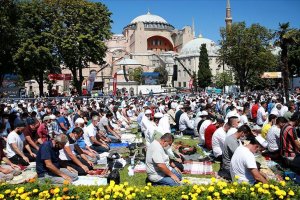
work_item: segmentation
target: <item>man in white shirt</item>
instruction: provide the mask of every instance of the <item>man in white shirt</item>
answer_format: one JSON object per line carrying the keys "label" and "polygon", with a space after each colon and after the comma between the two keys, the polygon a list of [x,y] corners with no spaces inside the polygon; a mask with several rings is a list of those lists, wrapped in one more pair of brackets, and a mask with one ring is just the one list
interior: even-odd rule
{"label": "man in white shirt", "polygon": [[211,124],[212,124],[212,120],[208,118],[207,120],[206,118],[205,122],[204,120],[200,127],[199,132],[199,134],[200,144],[203,145],[205,144],[205,131],[207,127]]}
{"label": "man in white shirt", "polygon": [[267,114],[266,114],[265,110],[267,106],[267,103],[265,102],[261,102],[261,106],[259,108],[257,112],[257,125],[262,126],[263,126],[263,125],[267,118]]}
{"label": "man in white shirt", "polygon": [[99,121],[99,116],[93,116],[92,118],[92,122],[89,126],[85,127],[83,136],[85,141],[86,145],[95,151],[99,153],[101,153],[109,151],[109,147],[105,142],[101,140],[97,140],[97,137],[96,139],[98,132],[97,125]]}
{"label": "man in white shirt", "polygon": [[229,129],[227,132],[226,138],[227,137],[228,137],[236,133],[237,131],[237,130],[239,123],[239,118],[237,116],[233,116],[229,118],[228,119],[228,124],[230,128]]}
{"label": "man in white shirt", "polygon": [[151,144],[147,150],[146,159],[146,167],[148,179],[155,184],[158,185],[179,186],[182,178],[182,176],[179,171],[174,164],[175,163],[170,163],[170,161],[169,157],[166,152],[171,146],[174,140],[174,138],[170,133],[166,133],[159,139],[161,140],[154,140]]}
{"label": "man in white shirt", "polygon": [[192,121],[188,116],[188,114],[191,110],[192,109],[188,106],[186,106],[182,109],[183,111],[183,112],[180,117],[179,122],[179,129],[183,134],[190,135],[194,135],[194,125]]}
{"label": "man in white shirt", "polygon": [[223,127],[219,127],[215,132],[212,137],[212,147],[213,153],[217,161],[223,162],[222,161],[222,156],[224,144],[226,138],[226,134],[230,127],[227,122]]}
{"label": "man in white shirt", "polygon": [[269,130],[266,137],[266,141],[268,142],[268,147],[267,147],[269,152],[273,153],[273,154],[277,152],[278,153],[280,142],[280,131],[281,131],[280,127],[281,127],[288,122],[284,117],[278,117],[276,120],[276,124],[273,125]]}
{"label": "man in white shirt", "polygon": [[[11,132],[8,134],[6,146],[7,154],[7,158],[13,163],[17,165],[28,166],[30,161],[32,162],[35,160],[36,154],[35,154],[31,151],[30,147],[26,142],[23,132],[23,131],[26,126],[24,122],[20,121],[15,124],[15,129]],[[28,153],[24,153],[24,145]]]}
{"label": "man in white shirt", "polygon": [[265,177],[260,173],[257,167],[255,158],[254,154],[255,152],[256,154],[260,147],[260,145],[253,135],[248,135],[247,139],[250,143],[246,145],[245,146],[241,145],[236,149],[232,157],[230,165],[230,172],[232,180],[235,180],[235,177],[238,176],[238,182],[246,182],[251,184],[255,184],[257,182],[267,183],[267,181]]}

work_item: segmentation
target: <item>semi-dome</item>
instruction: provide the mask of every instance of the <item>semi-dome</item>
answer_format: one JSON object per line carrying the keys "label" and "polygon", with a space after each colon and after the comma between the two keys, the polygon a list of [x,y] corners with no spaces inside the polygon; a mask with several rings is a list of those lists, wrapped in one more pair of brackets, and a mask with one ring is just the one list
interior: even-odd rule
{"label": "semi-dome", "polygon": [[132,20],[131,23],[132,24],[140,22],[152,22],[161,23],[168,24],[168,22],[164,19],[161,17],[157,15],[154,15],[149,12],[147,14],[141,15]]}
{"label": "semi-dome", "polygon": [[204,38],[201,36],[199,36],[199,37],[190,41],[184,45],[180,53],[180,57],[193,56],[198,56],[200,52],[200,48],[202,44],[206,44],[206,46],[208,53],[209,56],[215,56],[217,55],[217,51],[219,47],[215,44],[215,42],[209,39],[205,38]]}

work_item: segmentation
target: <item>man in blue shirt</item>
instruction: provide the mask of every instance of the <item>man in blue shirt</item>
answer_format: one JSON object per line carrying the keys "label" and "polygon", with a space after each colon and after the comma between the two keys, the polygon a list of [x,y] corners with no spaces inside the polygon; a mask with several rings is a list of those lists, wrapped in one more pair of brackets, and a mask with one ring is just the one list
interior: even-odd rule
{"label": "man in blue shirt", "polygon": [[67,132],[70,127],[70,124],[67,117],[68,113],[68,112],[66,109],[62,114],[57,120],[61,129],[64,133]]}
{"label": "man in blue shirt", "polygon": [[60,168],[59,161],[59,150],[64,148],[65,144],[69,141],[66,135],[62,134],[56,136],[54,140],[48,141],[44,143],[41,145],[37,154],[36,161],[36,169],[38,176],[39,180],[49,179],[55,184],[63,184],[64,180],[66,180],[70,182],[74,181],[78,179],[78,174],[74,172],[73,173],[71,168]]}

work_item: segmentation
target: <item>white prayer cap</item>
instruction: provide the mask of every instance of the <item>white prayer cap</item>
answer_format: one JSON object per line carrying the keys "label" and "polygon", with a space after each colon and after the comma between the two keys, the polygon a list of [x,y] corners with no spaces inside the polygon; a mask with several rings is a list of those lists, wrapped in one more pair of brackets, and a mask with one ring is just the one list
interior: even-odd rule
{"label": "white prayer cap", "polygon": [[75,120],[75,124],[83,124],[84,123],[84,119],[82,118],[78,118]]}

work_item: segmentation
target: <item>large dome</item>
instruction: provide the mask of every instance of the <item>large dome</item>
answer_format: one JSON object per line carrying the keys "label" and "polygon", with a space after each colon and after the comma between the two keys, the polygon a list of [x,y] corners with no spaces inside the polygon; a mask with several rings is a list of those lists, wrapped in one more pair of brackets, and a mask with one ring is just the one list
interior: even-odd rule
{"label": "large dome", "polygon": [[168,22],[164,19],[161,17],[157,15],[154,15],[149,12],[147,14],[143,15],[141,15],[132,20],[131,23],[132,24],[140,22],[149,22],[147,23],[152,22],[161,23],[168,24]]}
{"label": "large dome", "polygon": [[178,57],[195,56],[199,56],[200,52],[200,48],[202,44],[206,44],[206,46],[208,53],[209,56],[215,56],[217,55],[217,51],[219,48],[215,43],[215,42],[209,39],[205,38],[204,38],[201,36],[199,36],[199,37],[190,41],[184,45],[180,53],[180,56]]}

